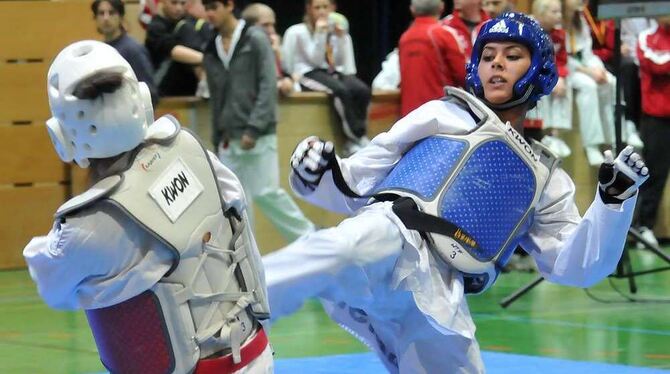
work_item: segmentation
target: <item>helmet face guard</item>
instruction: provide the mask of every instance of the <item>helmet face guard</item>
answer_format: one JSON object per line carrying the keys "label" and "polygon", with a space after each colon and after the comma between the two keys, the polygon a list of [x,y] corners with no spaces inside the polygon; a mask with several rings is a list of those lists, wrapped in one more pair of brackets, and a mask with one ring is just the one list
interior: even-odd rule
{"label": "helmet face guard", "polygon": [[[47,90],[52,117],[47,122],[47,128],[53,144],[60,158],[66,162],[74,161],[81,167],[87,167],[89,158],[105,158],[117,155],[137,147],[144,139],[146,129],[153,121],[153,109],[148,88],[145,84],[138,81],[130,65],[113,47],[98,41],[86,40],[71,44],[60,52],[50,67],[47,78]],[[101,73],[116,73],[122,76],[122,85],[113,92],[105,93],[94,99],[81,99],[72,94],[81,81]]]}
{"label": "helmet face guard", "polygon": [[[532,107],[542,96],[550,94],[558,80],[558,76],[555,62],[553,44],[538,22],[521,13],[510,12],[488,21],[483,25],[473,47],[471,59],[466,68],[466,89],[495,109],[506,109],[527,103]],[[515,42],[526,46],[531,54],[531,61],[528,71],[514,84],[513,96],[508,102],[501,104],[493,104],[486,101],[482,82],[478,74],[478,68],[483,48],[489,42]]]}

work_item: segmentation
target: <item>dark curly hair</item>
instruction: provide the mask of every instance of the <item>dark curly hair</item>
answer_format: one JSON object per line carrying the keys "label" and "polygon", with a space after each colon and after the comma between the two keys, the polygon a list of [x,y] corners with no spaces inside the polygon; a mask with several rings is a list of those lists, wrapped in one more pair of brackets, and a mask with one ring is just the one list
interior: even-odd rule
{"label": "dark curly hair", "polygon": [[84,100],[93,100],[106,93],[112,93],[119,89],[123,82],[123,78],[122,74],[113,72],[102,72],[87,78],[78,83],[73,91],[73,95],[79,99]]}

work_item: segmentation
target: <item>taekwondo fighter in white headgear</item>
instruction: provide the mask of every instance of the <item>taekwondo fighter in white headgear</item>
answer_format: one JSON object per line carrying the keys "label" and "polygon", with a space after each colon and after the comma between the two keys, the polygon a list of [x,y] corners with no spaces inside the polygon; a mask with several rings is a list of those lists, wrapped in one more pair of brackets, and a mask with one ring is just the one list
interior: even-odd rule
{"label": "taekwondo fighter in white headgear", "polygon": [[234,174],[203,148],[199,140],[168,115],[154,122],[149,89],[138,81],[129,64],[109,44],[93,41],[81,41],[67,47],[59,53],[48,72],[47,87],[52,116],[47,122],[47,128],[58,154],[63,161],[90,168],[93,185],[86,191],[68,201],[57,210],[53,227],[47,236],[35,238],[23,249],[30,273],[46,303],[57,309],[85,309],[103,365],[112,373],[232,373],[244,370],[248,373],[267,373],[272,371],[272,353],[265,333],[259,322],[269,314],[260,256],[247,223],[243,190]]}
{"label": "taekwondo fighter in white headgear", "polygon": [[392,373],[476,373],[484,371],[465,294],[482,292],[491,286],[518,244],[534,258],[541,274],[552,283],[583,287],[594,285],[613,271],[621,255],[639,187],[649,173],[640,157],[628,147],[615,158],[607,151],[594,201],[582,218],[574,202],[575,186],[565,171],[557,167],[556,157],[540,144],[527,144],[521,133],[526,110],[533,107],[539,98],[550,93],[557,80],[552,43],[535,21],[519,13],[507,13],[484,24],[475,43],[466,78],[468,91],[449,87],[443,100],[430,101],[397,122],[389,131],[376,136],[368,146],[346,159],[335,158],[333,144],[311,136],[299,144],[292,157],[291,183],[295,192],[308,201],[334,211],[353,215],[335,227],[313,233],[277,252],[264,257],[273,320],[293,312],[309,297],[320,297],[330,317],[369,346]]}

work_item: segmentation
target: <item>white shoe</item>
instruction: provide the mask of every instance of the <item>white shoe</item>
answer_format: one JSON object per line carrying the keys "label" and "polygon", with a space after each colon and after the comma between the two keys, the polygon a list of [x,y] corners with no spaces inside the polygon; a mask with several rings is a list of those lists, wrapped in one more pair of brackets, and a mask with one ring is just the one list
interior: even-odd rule
{"label": "white shoe", "polygon": [[549,135],[545,135],[540,142],[543,144],[553,152],[557,157],[561,158],[565,158],[571,155],[571,151],[568,145],[561,139],[557,137]]}
{"label": "white shoe", "polygon": [[196,91],[196,96],[197,96],[204,99],[209,99],[210,97],[210,93],[208,85],[206,79],[201,79],[198,83]]}
{"label": "white shoe", "polygon": [[[640,226],[642,227],[639,227],[639,231],[643,239],[656,247],[658,247],[659,244],[652,230],[644,226]],[[647,247],[642,243],[638,242],[636,246],[637,246],[638,249],[644,249]]]}
{"label": "white shoe", "polygon": [[626,120],[626,128],[627,134],[626,143],[638,149],[641,149],[645,146],[639,135],[634,123],[630,120]]}
{"label": "white shoe", "polygon": [[597,146],[586,146],[585,149],[586,156],[588,161],[591,166],[598,166],[604,162],[604,157],[602,153],[600,151]]}

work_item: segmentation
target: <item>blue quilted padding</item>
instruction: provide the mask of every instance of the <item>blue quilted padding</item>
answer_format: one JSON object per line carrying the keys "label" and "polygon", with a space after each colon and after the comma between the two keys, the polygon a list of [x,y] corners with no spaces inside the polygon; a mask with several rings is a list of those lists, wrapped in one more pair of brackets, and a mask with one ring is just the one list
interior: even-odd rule
{"label": "blue quilted padding", "polygon": [[442,137],[433,136],[425,139],[418,143],[405,154],[402,159],[394,168],[383,182],[376,188],[376,192],[392,188],[400,190],[411,191],[415,193],[422,199],[426,201],[433,200],[436,194],[460,158],[466,146],[466,142]]}
{"label": "blue quilted padding", "polygon": [[470,157],[443,197],[440,207],[440,215],[465,230],[478,242],[479,250],[470,253],[482,262],[488,260],[496,254],[514,228],[519,223],[532,201],[535,191],[535,178],[530,168],[503,141],[495,140],[480,145]]}

